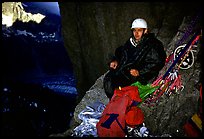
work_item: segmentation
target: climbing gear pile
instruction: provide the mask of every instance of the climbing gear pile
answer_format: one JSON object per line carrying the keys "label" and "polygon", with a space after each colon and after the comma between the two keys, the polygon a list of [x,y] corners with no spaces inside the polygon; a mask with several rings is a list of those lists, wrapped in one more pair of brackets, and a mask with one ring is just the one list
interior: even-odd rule
{"label": "climbing gear pile", "polygon": [[96,126],[98,135],[100,137],[125,137],[125,135],[127,135],[126,125],[130,126],[131,127],[135,127],[140,124],[143,123],[144,119],[144,115],[142,111],[137,105],[142,101],[139,95],[138,88],[139,87],[133,86],[128,86],[118,89],[114,89],[114,94],[110,101],[103,112],[101,117],[99,121]]}
{"label": "climbing gear pile", "polygon": [[[199,29],[193,35],[193,31],[203,12],[199,11],[197,15],[192,19],[190,23],[185,30],[184,34],[183,35],[180,40],[178,40],[172,53],[166,58],[166,62],[164,68],[162,69],[166,69],[166,72],[162,75],[164,76],[158,76],[158,77],[152,84],[153,87],[157,86],[158,88],[153,93],[149,93],[147,99],[145,99],[143,105],[149,106],[155,106],[160,101],[160,97],[164,94],[168,96],[169,96],[178,92],[179,91],[183,91],[184,87],[181,82],[181,76],[179,73],[179,69],[189,69],[194,63],[194,56],[193,52],[195,52],[195,50],[191,50],[196,47],[202,33]],[[190,41],[189,39],[188,43],[184,43],[184,41],[188,39],[191,35]]]}
{"label": "climbing gear pile", "polygon": [[[176,51],[174,54],[176,53],[176,55],[168,57],[166,60],[166,62],[172,62],[170,66],[163,76],[159,76],[152,84],[153,87],[158,86],[158,89],[153,93],[145,100],[143,104],[147,106],[155,106],[155,104],[158,104],[160,97],[164,94],[166,94],[168,96],[179,91],[180,90],[181,92],[184,88],[184,87],[181,82],[181,76],[178,71],[180,70],[178,69],[187,69],[191,67],[194,61],[194,58],[193,54],[191,49],[196,46],[200,38],[201,34],[200,30],[197,30],[192,37],[188,42],[188,43],[182,46],[182,49],[179,50],[179,53],[178,51],[179,47],[177,47]],[[186,62],[185,64],[184,62],[186,59],[188,63],[190,60],[190,55],[193,59],[191,59],[191,63],[189,66]],[[178,65],[177,66],[177,67],[174,66]],[[188,54],[190,53],[191,55]],[[168,64],[170,63],[165,63]],[[173,59],[173,63],[172,61]]]}
{"label": "climbing gear pile", "polygon": [[[96,122],[97,124],[99,120],[102,115],[102,113],[104,110],[106,106],[102,103],[98,101],[97,101],[92,104],[87,106],[85,106],[87,107],[78,114],[78,118],[82,120],[82,122],[79,126],[75,127],[73,131],[71,136],[76,137],[99,137],[97,133],[96,126]],[[142,123],[134,127],[131,127],[126,125],[125,130],[127,131],[125,135],[125,137],[170,137],[172,136],[168,134],[160,135],[152,135],[147,127],[146,127],[144,122],[142,122]]]}
{"label": "climbing gear pile", "polygon": [[128,134],[124,137],[149,137],[150,135],[149,136],[149,131],[147,127],[146,128],[145,123],[142,123],[142,124],[134,128],[127,126]]}

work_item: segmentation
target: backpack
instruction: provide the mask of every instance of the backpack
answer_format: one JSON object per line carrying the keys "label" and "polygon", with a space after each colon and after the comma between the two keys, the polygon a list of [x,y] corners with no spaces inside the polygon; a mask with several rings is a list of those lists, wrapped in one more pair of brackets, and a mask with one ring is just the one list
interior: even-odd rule
{"label": "backpack", "polygon": [[115,89],[114,92],[113,96],[107,105],[102,114],[101,118],[100,118],[98,123],[96,124],[97,134],[100,137],[124,137],[128,134],[126,128],[127,125],[133,127],[142,123],[144,119],[144,115],[140,109],[141,108],[136,107],[137,104],[142,101],[139,95],[138,88],[137,86],[127,86],[120,89]]}

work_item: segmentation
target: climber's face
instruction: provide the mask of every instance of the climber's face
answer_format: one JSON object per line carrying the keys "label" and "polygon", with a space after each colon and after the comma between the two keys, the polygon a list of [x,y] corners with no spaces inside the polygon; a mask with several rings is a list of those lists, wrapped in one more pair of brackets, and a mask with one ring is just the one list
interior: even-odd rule
{"label": "climber's face", "polygon": [[147,29],[141,28],[133,28],[132,31],[133,31],[133,35],[137,43],[138,42],[141,40],[143,33],[144,35],[147,31]]}

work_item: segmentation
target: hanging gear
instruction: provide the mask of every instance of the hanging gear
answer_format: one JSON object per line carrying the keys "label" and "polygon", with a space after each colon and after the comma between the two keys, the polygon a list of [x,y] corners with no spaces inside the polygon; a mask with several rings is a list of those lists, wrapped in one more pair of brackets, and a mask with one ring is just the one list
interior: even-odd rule
{"label": "hanging gear", "polygon": [[[177,65],[178,65],[180,69],[189,69],[194,63],[194,55],[192,51],[190,49],[187,54],[182,58],[178,61]],[[184,48],[186,45],[185,43],[184,45],[182,45],[176,48],[176,50],[174,52],[174,60],[175,60]],[[195,45],[194,46],[195,48]]]}
{"label": "hanging gear", "polygon": [[189,41],[185,46],[177,57],[169,68],[163,76],[162,79],[165,79],[177,63],[183,55],[187,52],[188,48],[192,45],[194,45],[195,42],[199,39],[200,35],[200,30],[198,30],[192,37]]}
{"label": "hanging gear", "polygon": [[[168,95],[169,97],[173,92],[177,92],[179,88],[180,89],[182,90],[184,87],[185,86],[181,85],[181,78],[180,74],[178,77],[178,71],[180,68],[182,63],[186,57],[189,52],[191,47],[196,43],[197,43],[201,35],[199,34],[201,33],[200,30],[196,32],[190,40],[180,52],[171,65],[168,69],[163,76],[158,77],[155,82],[152,83],[152,86],[159,86],[159,88],[151,95],[144,101],[145,103],[145,105],[152,106],[153,106],[159,102],[159,98],[164,94]],[[181,62],[177,68],[176,70],[175,66],[179,61],[180,59],[181,61]],[[183,57],[184,57],[182,61],[181,58]]]}

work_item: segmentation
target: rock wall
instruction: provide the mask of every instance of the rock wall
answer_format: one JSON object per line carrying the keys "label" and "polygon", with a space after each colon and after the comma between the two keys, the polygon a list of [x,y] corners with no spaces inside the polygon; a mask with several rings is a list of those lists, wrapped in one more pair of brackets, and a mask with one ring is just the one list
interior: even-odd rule
{"label": "rock wall", "polygon": [[[155,33],[160,40],[164,43],[165,49],[168,55],[172,52],[177,41],[181,38],[183,31],[186,31],[189,23],[188,18],[191,19],[195,15],[199,8],[199,3],[192,2],[182,3],[166,2],[168,3],[148,2],[109,2],[101,3],[103,2],[81,3],[60,3],[59,1],[62,19],[62,29],[66,48],[70,56],[78,83],[77,86],[79,93],[79,104],[76,106],[74,114],[74,120],[78,122],[77,115],[89,102],[93,102],[98,98],[93,96],[98,94],[100,89],[103,97],[103,88],[93,88],[101,86],[103,74],[107,71],[107,63],[109,58],[114,52],[115,48],[123,44],[128,39],[131,34],[130,27],[133,20],[138,17],[142,17],[147,20],[150,31]],[[196,113],[199,94],[199,90],[197,86],[201,75],[201,54],[199,48],[195,54],[195,63],[189,70],[181,70],[180,73],[182,76],[182,82],[185,87],[183,91],[179,92],[168,97],[164,95],[158,105],[152,108],[153,109],[140,105],[145,115],[145,121],[146,125],[150,130],[152,134],[156,135],[169,134],[175,137],[177,136],[181,137],[185,136],[183,129],[183,126],[192,115]],[[65,136],[69,136],[71,131],[77,124],[75,126],[71,126],[64,134]],[[103,102],[107,101],[105,96]],[[84,96],[81,102],[80,100]]]}
{"label": "rock wall", "polygon": [[107,63],[109,58],[114,52],[115,48],[119,46],[124,44],[126,40],[130,37],[131,33],[130,29],[132,21],[136,18],[139,17],[145,18],[147,20],[150,31],[156,33],[157,37],[164,43],[166,49],[174,36],[177,32],[179,27],[183,20],[184,16],[189,16],[193,15],[201,4],[193,2],[186,2],[185,3],[174,2],[105,2],[59,2],[60,9],[62,21],[62,31],[64,39],[64,43],[73,64],[75,75],[77,79],[77,87],[79,94],[78,103],[85,93],[94,83],[96,79],[106,72],[108,68]]}

